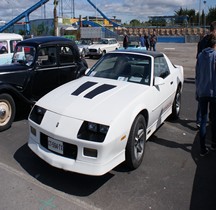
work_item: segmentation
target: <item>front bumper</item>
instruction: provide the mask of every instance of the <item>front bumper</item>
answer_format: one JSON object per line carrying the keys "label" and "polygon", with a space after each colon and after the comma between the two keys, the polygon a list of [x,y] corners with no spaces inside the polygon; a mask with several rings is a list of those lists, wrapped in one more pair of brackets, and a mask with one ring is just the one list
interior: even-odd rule
{"label": "front bumper", "polygon": [[[102,175],[110,171],[116,166],[125,160],[125,146],[123,142],[119,140],[121,138],[115,138],[110,141],[101,143],[91,141],[87,141],[82,139],[78,139],[76,134],[80,127],[83,122],[72,118],[62,117],[61,120],[59,115],[53,113],[48,117],[43,119],[43,121],[40,126],[29,119],[29,138],[28,145],[34,153],[38,155],[42,159],[51,165],[55,167],[69,171],[90,175]],[[67,150],[67,154],[59,154],[52,151],[48,149],[47,144],[48,138],[51,138],[63,142],[64,146]],[[91,155],[91,150],[96,151],[97,155]],[[60,122],[60,126],[56,127],[56,122]],[[52,121],[47,119],[52,116]],[[87,155],[86,150],[90,151]],[[48,115],[52,113],[46,113]],[[68,150],[70,154],[68,156]]]}
{"label": "front bumper", "polygon": [[50,151],[46,149],[39,144],[37,143],[30,137],[28,143],[28,145],[32,151],[36,154],[42,159],[49,164],[57,168],[64,169],[64,170],[83,174],[97,176],[103,175],[111,170],[116,166],[125,160],[125,156],[124,152],[120,153],[119,154],[119,155],[111,159],[110,161],[102,163],[97,164],[93,163],[89,160],[88,162],[77,160],[79,159],[74,159],[63,157],[53,153]]}

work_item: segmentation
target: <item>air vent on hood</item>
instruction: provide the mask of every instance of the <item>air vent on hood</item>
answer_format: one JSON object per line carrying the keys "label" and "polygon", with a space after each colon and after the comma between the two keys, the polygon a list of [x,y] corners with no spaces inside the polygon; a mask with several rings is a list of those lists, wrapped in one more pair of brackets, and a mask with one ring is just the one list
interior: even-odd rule
{"label": "air vent on hood", "polygon": [[95,85],[96,84],[98,83],[94,82],[91,82],[89,81],[83,84],[72,93],[71,95],[73,95],[77,96],[89,88]]}
{"label": "air vent on hood", "polygon": [[96,88],[84,96],[86,98],[92,99],[94,97],[113,88],[117,87],[116,86],[107,84],[104,84]]}

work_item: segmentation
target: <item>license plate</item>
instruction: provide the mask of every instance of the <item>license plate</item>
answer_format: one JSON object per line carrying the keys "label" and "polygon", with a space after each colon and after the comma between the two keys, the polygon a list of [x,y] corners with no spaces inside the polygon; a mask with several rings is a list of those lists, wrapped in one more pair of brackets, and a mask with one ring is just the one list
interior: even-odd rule
{"label": "license plate", "polygon": [[48,137],[48,149],[60,154],[63,154],[63,142],[56,140],[52,138]]}

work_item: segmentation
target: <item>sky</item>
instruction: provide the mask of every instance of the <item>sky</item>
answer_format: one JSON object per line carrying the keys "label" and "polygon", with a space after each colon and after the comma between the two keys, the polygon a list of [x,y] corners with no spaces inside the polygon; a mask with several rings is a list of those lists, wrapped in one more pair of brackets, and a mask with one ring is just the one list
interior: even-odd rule
{"label": "sky", "polygon": [[[117,0],[91,0],[93,4],[95,4],[99,10],[101,10],[107,17],[111,18],[115,17],[122,20],[122,23],[129,23],[132,19],[136,19],[142,22],[147,21],[149,16],[157,16],[172,15],[182,7],[184,9],[195,9],[197,12],[200,9],[208,13],[208,9],[212,7],[216,8],[216,0],[206,0],[206,4],[204,4],[205,0]],[[82,17],[91,16],[101,16],[86,0],[74,0],[74,11],[73,8],[72,0],[62,0],[62,4],[60,0],[57,8],[57,12],[58,16],[62,16],[62,14],[67,17],[71,17],[73,14],[73,10],[75,13],[75,17],[79,17],[80,14]],[[0,16],[0,20],[8,22],[13,18],[20,14],[40,0],[1,0]],[[35,19],[48,18],[52,18],[53,14],[54,0],[50,0],[46,3],[45,7],[43,6],[30,14],[29,19],[31,20]],[[63,8],[63,10],[60,9]]]}

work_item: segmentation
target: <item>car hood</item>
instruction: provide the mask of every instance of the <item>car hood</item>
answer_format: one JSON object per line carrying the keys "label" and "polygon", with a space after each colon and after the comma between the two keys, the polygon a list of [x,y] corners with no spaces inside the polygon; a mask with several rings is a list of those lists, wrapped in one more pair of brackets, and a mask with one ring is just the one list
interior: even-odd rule
{"label": "car hood", "polygon": [[88,47],[90,49],[95,49],[102,48],[110,45],[106,44],[94,44]]}
{"label": "car hood", "polygon": [[64,116],[72,117],[77,119],[103,123],[109,125],[114,118],[116,117],[138,98],[145,93],[149,86],[126,82],[101,78],[91,77],[85,76],[81,78],[68,83],[60,87],[49,93],[38,101],[37,105],[45,108],[46,109]]}
{"label": "car hood", "polygon": [[83,45],[81,44],[76,46],[80,47],[78,48],[88,48],[92,45]]}

